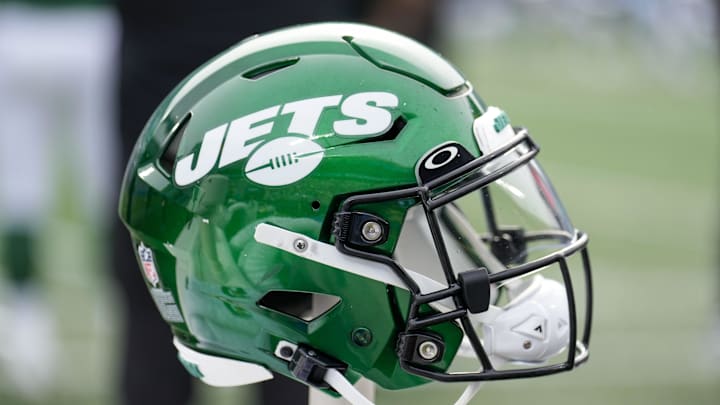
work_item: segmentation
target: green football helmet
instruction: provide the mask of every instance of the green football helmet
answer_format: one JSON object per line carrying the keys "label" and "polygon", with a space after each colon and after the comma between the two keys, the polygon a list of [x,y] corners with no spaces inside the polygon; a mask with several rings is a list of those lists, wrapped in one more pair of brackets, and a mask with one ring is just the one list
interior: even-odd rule
{"label": "green football helmet", "polygon": [[592,289],[586,235],[573,227],[558,197],[535,158],[538,149],[525,128],[513,127],[502,109],[486,106],[463,76],[442,57],[409,38],[381,29],[359,24],[325,23],[292,27],[248,38],[201,66],[174,89],[153,114],[137,141],[124,177],[119,212],[130,233],[148,289],[173,332],[180,359],[191,373],[212,385],[227,386],[258,382],[280,373],[333,394],[355,399],[350,383],[362,376],[387,389],[409,388],[433,381],[470,382],[464,400],[472,396],[479,381],[538,376],[569,370],[587,360],[592,308]]}

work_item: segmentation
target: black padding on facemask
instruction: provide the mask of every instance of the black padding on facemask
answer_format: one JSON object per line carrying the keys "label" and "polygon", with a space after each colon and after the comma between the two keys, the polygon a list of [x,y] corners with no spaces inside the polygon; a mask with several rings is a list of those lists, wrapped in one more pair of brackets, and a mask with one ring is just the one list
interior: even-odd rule
{"label": "black padding on facemask", "polygon": [[469,312],[474,313],[479,313],[484,312],[489,308],[490,302],[490,285],[488,271],[484,268],[465,272],[458,274],[458,281],[462,289],[463,298]]}

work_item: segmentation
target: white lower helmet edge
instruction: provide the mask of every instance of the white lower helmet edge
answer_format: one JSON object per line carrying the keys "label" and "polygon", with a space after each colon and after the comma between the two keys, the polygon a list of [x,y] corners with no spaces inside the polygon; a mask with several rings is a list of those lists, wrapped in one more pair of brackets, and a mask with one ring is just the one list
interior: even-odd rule
{"label": "white lower helmet edge", "polygon": [[227,387],[251,384],[271,379],[273,378],[272,372],[257,364],[213,356],[198,352],[184,345],[176,338],[172,341],[178,351],[179,359],[190,373],[202,380],[206,384],[217,387]]}

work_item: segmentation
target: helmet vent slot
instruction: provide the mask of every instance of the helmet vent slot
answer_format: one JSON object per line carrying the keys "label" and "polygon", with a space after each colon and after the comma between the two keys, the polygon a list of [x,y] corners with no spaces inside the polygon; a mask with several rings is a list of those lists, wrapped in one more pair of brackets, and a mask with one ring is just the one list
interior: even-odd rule
{"label": "helmet vent slot", "polygon": [[247,79],[256,80],[276,72],[283,69],[291,66],[295,64],[299,61],[298,57],[293,58],[271,62],[267,64],[256,67],[243,73],[242,76]]}
{"label": "helmet vent slot", "polygon": [[260,307],[271,310],[300,319],[307,322],[311,322],[329,311],[342,301],[339,297],[327,294],[299,291],[277,290],[273,290],[264,295],[257,303]]}
{"label": "helmet vent slot", "polygon": [[191,113],[187,113],[171,133],[167,140],[162,154],[158,160],[159,165],[163,168],[167,174],[172,173],[177,156],[179,145],[187,127],[187,125],[192,115]]}
{"label": "helmet vent slot", "polygon": [[391,141],[397,138],[407,124],[407,120],[402,116],[398,116],[393,123],[389,129],[384,133],[380,135],[369,138],[365,138],[351,143],[353,144],[366,143],[386,141]]}

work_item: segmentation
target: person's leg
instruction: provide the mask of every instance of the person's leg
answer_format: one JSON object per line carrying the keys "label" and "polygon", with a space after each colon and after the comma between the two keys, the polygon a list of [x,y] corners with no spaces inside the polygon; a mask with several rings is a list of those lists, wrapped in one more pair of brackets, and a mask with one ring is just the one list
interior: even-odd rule
{"label": "person's leg", "polygon": [[38,267],[38,241],[40,233],[47,220],[52,189],[50,175],[50,136],[53,129],[53,107],[48,101],[53,90],[48,85],[50,72],[35,61],[35,55],[43,45],[38,41],[42,35],[31,32],[35,27],[33,13],[18,12],[10,7],[0,7],[0,267],[7,277],[6,287],[0,295],[0,302],[5,308],[1,326],[4,342],[0,347],[0,364],[12,385],[22,396],[35,397],[43,394],[52,382],[55,347],[53,318],[39,286]]}
{"label": "person's leg", "polygon": [[[32,16],[24,14],[19,16],[0,6],[0,87],[0,230],[15,233],[10,238],[23,245],[32,244],[28,233],[33,233],[47,221],[52,182],[49,177],[51,163],[50,149],[51,133],[54,129],[54,113],[50,100],[53,90],[47,86],[51,73],[45,68],[36,66],[33,54],[40,51],[39,38],[28,34],[32,26]],[[23,269],[12,266],[8,269],[17,281],[25,281],[32,277],[32,260],[23,260],[6,256],[5,260],[17,259],[13,263],[30,266]],[[25,245],[24,249],[33,249]]]}
{"label": "person's leg", "polygon": [[107,227],[116,214],[116,205],[115,197],[120,186],[117,180],[118,147],[116,109],[116,93],[119,35],[119,22],[114,9],[97,7],[84,10],[75,10],[69,21],[72,25],[74,46],[82,50],[72,60],[68,60],[68,70],[76,99],[72,116],[69,138],[71,145],[66,149],[73,154],[70,163],[75,190],[77,190],[77,201],[84,218],[89,221],[100,237],[104,239]]}

